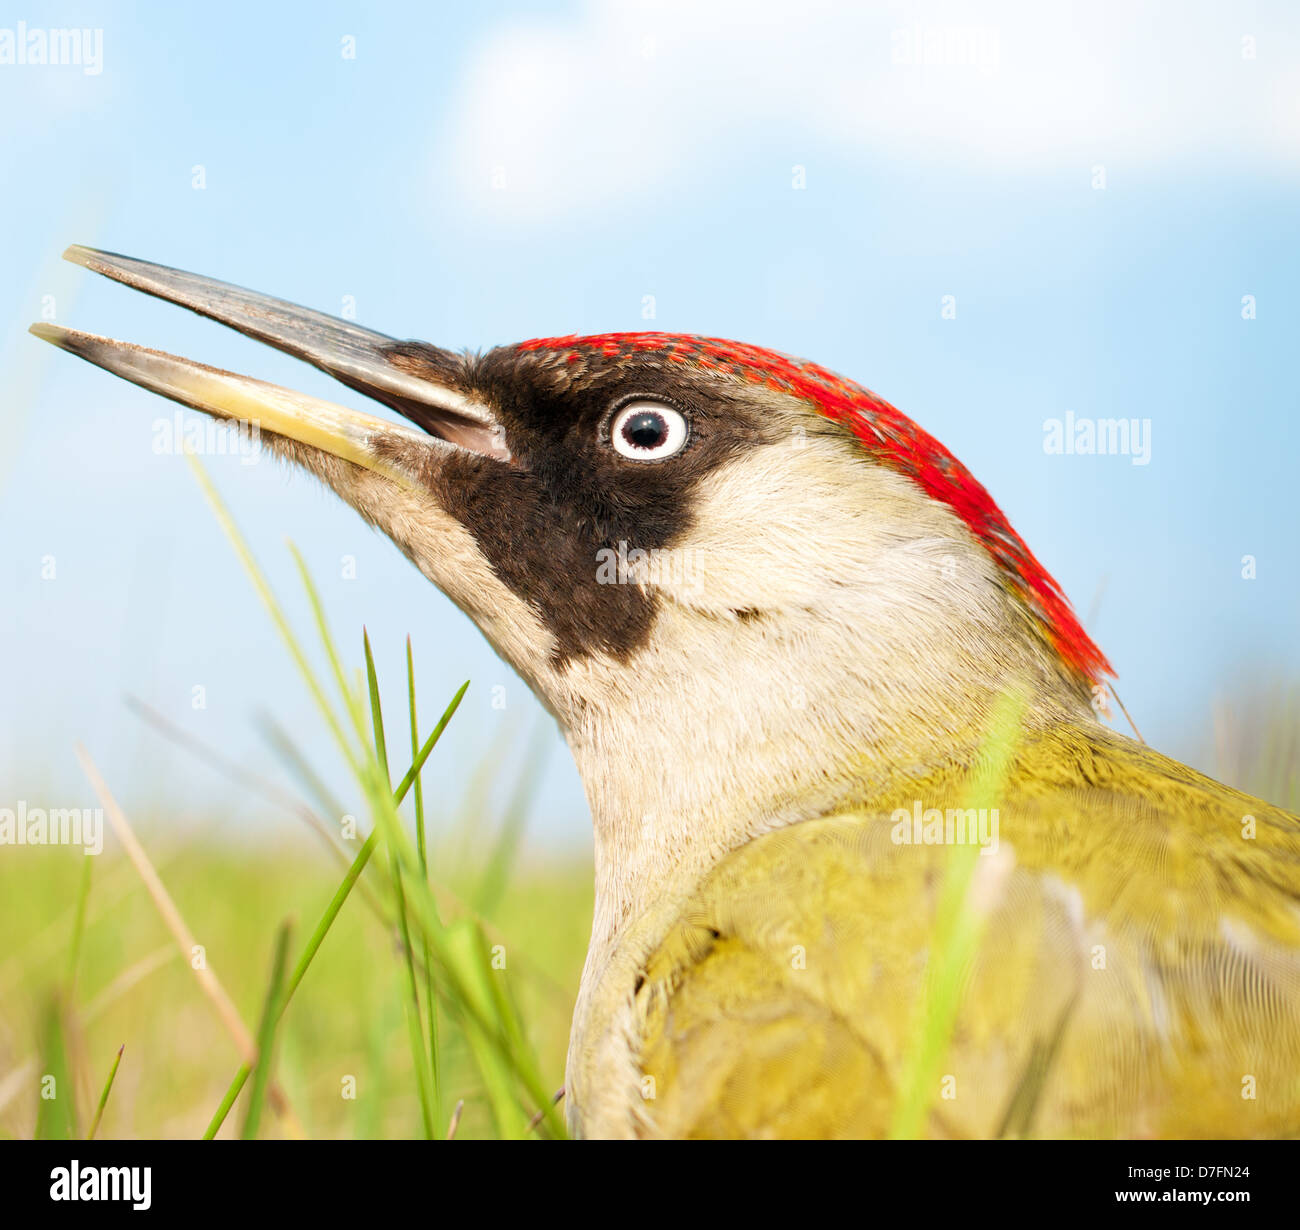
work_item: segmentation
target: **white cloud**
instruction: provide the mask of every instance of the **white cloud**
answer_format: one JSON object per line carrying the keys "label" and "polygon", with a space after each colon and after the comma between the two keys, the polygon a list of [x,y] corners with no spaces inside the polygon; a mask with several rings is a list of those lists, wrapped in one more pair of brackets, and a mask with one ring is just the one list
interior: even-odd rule
{"label": "white cloud", "polygon": [[1300,161],[1300,97],[1297,93],[1298,18],[1279,4],[1271,21],[1265,3],[1245,14],[1225,4],[1096,0],[1090,3],[890,3],[865,6],[810,0],[593,0],[577,16],[504,20],[472,57],[451,112],[439,175],[454,175],[473,209],[546,221],[557,214],[609,206],[614,200],[724,174],[735,149],[769,149],[780,172],[829,148],[854,156],[987,164],[992,172],[1011,166],[1080,165],[1139,157],[1148,160],[1251,159],[1293,172]]}

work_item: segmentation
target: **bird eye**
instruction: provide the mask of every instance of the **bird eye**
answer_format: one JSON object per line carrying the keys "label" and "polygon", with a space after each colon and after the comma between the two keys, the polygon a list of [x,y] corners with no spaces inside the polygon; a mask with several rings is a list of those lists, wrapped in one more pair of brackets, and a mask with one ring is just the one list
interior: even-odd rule
{"label": "bird eye", "polygon": [[661,402],[637,401],[623,406],[615,415],[610,427],[611,441],[616,451],[626,457],[636,460],[663,460],[680,452],[687,442],[688,426],[685,416],[675,408]]}

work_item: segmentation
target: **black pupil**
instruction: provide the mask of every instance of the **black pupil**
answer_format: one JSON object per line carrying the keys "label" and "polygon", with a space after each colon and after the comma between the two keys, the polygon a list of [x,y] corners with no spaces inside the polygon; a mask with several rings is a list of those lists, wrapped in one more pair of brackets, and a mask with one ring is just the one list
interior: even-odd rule
{"label": "black pupil", "polygon": [[646,411],[632,415],[623,426],[622,433],[626,441],[635,447],[649,450],[660,446],[668,439],[669,429],[663,413]]}

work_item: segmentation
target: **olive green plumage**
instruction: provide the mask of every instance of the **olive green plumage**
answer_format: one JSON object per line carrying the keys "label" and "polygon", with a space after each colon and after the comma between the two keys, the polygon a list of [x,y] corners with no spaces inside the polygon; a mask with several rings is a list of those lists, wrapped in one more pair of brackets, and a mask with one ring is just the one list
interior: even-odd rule
{"label": "olive green plumage", "polygon": [[[930,1136],[1275,1136],[1300,1132],[1300,820],[1098,726],[1068,725],[1028,738],[1016,752],[996,801],[1005,871],[995,889],[922,1130]],[[850,810],[786,827],[753,840],[724,858],[681,906],[642,919],[621,944],[571,1074],[580,1086],[609,1029],[626,1029],[640,1084],[637,1132],[674,1136],[880,1136],[894,1123],[905,1068],[919,1041],[917,1015],[950,846],[897,844],[892,838],[894,808],[969,806],[970,773],[956,764]],[[626,1018],[618,979],[639,965],[632,1011]]]}

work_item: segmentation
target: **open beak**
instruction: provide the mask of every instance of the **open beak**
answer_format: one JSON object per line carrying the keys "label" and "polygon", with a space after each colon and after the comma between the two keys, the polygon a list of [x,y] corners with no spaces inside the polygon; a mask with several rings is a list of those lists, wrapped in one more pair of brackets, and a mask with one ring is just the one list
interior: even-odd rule
{"label": "open beak", "polygon": [[324,314],[225,283],[155,264],[75,245],[66,250],[64,258],[134,288],[182,306],[313,364],[344,384],[395,409],[419,430],[271,384],[135,345],[43,323],[32,324],[30,332],[137,385],[217,417],[251,425],[409,484],[412,479],[395,469],[392,458],[403,450],[393,444],[462,449],[501,461],[511,460],[500,429],[490,413],[455,387],[460,359],[425,343],[401,341]]}

